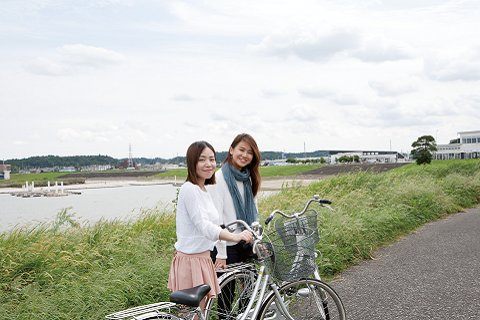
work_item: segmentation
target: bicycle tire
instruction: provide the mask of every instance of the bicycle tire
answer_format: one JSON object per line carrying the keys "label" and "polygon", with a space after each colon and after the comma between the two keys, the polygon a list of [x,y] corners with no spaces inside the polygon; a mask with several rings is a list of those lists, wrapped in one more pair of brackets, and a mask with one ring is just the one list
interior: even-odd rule
{"label": "bicycle tire", "polygon": [[217,297],[209,299],[206,304],[205,315],[206,320],[232,320],[237,319],[238,315],[242,314],[249,301],[254,288],[257,277],[256,270],[246,269],[237,270],[224,275],[219,283],[221,292]]}
{"label": "bicycle tire", "polygon": [[[303,279],[287,283],[281,286],[278,290],[283,299],[288,312],[296,320],[345,320],[346,316],[345,309],[340,298],[331,286],[317,279]],[[281,312],[276,305],[276,295],[271,291],[262,304],[257,320],[281,320],[288,319]]]}

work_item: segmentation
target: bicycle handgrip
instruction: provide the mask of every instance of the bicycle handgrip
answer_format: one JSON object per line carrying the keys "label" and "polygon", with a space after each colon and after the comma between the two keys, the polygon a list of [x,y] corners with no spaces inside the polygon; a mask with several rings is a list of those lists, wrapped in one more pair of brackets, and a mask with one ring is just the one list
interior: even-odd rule
{"label": "bicycle handgrip", "polygon": [[273,215],[270,215],[265,221],[265,225],[268,225],[272,220],[273,219]]}
{"label": "bicycle handgrip", "polygon": [[328,204],[328,205],[332,204],[332,201],[326,199],[322,199],[318,201],[320,204]]}

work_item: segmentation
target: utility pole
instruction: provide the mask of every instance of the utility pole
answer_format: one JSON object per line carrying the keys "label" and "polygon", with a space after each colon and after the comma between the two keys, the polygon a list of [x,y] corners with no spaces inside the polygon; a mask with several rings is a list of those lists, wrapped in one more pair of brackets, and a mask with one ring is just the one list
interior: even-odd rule
{"label": "utility pole", "polygon": [[134,168],[134,164],[133,160],[132,151],[131,144],[129,144],[129,153],[128,164],[128,168]]}

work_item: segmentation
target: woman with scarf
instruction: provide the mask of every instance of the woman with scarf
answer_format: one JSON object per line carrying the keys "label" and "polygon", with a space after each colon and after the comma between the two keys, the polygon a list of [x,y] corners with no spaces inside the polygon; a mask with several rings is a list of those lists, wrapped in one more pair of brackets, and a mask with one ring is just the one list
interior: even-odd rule
{"label": "woman with scarf", "polygon": [[[261,179],[259,171],[259,167],[261,158],[260,152],[256,142],[251,135],[243,133],[236,136],[230,146],[228,154],[220,170],[215,173],[217,183],[212,186],[213,199],[216,207],[223,219],[223,224],[226,225],[236,220],[242,220],[250,224],[258,219],[258,210],[255,202],[255,198],[259,190]],[[215,263],[215,268],[225,268],[227,264],[244,262],[252,255],[251,247],[244,244],[226,241],[217,244],[216,249],[212,253],[212,259]],[[239,229],[234,232],[238,233],[243,230]]]}

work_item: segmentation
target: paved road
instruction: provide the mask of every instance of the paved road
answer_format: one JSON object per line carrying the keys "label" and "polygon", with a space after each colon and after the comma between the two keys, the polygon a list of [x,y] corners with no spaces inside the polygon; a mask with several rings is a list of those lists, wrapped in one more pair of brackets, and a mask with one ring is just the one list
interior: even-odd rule
{"label": "paved road", "polygon": [[340,279],[331,283],[342,298],[347,311],[347,318],[351,320],[404,319],[480,319],[480,208],[452,215],[445,219],[428,224],[398,242],[375,253],[375,260],[367,261],[353,267],[342,274]]}

